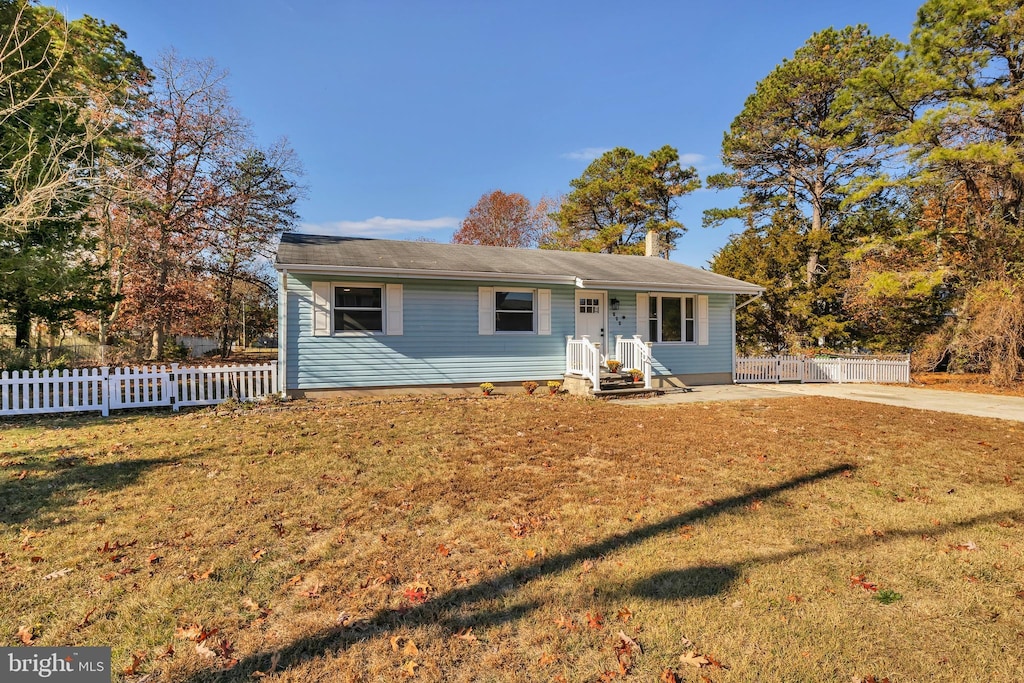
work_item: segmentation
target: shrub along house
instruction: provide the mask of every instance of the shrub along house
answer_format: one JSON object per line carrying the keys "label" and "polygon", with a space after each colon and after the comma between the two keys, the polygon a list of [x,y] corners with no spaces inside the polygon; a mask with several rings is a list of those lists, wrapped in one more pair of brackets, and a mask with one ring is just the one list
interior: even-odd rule
{"label": "shrub along house", "polygon": [[292,395],[322,395],[344,390],[474,387],[482,382],[505,383],[571,378],[588,391],[598,387],[608,359],[620,360],[623,369],[641,369],[646,387],[733,382],[736,297],[749,294],[739,306],[762,294],[762,287],[660,258],[294,234],[284,234],[275,262],[279,275],[279,356],[285,392]]}

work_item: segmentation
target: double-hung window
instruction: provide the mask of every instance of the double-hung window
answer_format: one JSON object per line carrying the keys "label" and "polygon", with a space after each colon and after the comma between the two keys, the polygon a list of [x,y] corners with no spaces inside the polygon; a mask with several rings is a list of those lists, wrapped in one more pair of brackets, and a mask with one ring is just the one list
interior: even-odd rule
{"label": "double-hung window", "polygon": [[696,297],[692,296],[672,295],[656,295],[652,294],[649,299],[649,339],[653,342],[697,343],[696,326]]}
{"label": "double-hung window", "polygon": [[334,332],[358,332],[383,333],[384,329],[383,286],[335,286],[333,308]]}
{"label": "double-hung window", "polygon": [[536,331],[536,321],[535,290],[501,290],[495,289],[494,313],[495,317],[494,332],[527,332],[531,333]]}

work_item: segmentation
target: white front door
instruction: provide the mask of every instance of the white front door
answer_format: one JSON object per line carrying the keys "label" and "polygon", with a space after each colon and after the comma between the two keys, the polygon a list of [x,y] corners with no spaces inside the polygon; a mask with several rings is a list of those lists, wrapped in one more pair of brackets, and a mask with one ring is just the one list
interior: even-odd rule
{"label": "white front door", "polygon": [[576,290],[576,338],[588,336],[591,342],[601,344],[601,356],[607,356],[609,352],[606,341],[605,331],[607,327],[607,292],[590,290]]}

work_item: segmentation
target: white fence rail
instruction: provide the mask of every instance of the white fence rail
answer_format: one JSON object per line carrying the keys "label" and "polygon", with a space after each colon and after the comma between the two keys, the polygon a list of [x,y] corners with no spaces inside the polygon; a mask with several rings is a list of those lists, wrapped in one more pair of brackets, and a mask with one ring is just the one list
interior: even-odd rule
{"label": "white fence rail", "polygon": [[763,357],[737,357],[734,372],[734,382],[746,383],[798,381],[805,383],[821,382],[838,383],[910,383],[910,359],[872,358],[805,358],[794,356],[767,356]]}
{"label": "white fence rail", "polygon": [[638,335],[628,338],[616,335],[615,358],[620,361],[623,370],[638,369],[643,373],[645,389],[652,389],[652,356],[650,348]]}
{"label": "white fence rail", "polygon": [[590,379],[595,391],[600,390],[600,377],[601,357],[599,347],[590,341],[589,337],[584,336],[580,339],[573,339],[570,335],[567,339],[566,362],[566,374],[577,375]]}
{"label": "white fence rail", "polygon": [[110,410],[150,407],[171,407],[176,410],[183,406],[215,405],[229,398],[248,400],[275,394],[279,389],[276,363],[251,365],[179,368],[177,363],[169,365],[48,371],[0,372],[0,416],[99,411],[106,417]]}

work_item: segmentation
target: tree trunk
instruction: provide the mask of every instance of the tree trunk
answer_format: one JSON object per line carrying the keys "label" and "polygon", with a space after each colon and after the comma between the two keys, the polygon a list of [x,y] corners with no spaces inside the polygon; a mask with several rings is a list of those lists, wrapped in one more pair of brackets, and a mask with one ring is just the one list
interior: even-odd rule
{"label": "tree trunk", "polygon": [[806,283],[809,288],[813,286],[819,264],[820,252],[823,241],[823,229],[822,200],[824,193],[824,184],[819,175],[815,182],[811,199],[812,209],[812,215],[811,228],[808,241],[809,247],[806,269]]}
{"label": "tree trunk", "polygon": [[222,358],[227,358],[230,353],[230,323],[231,305],[233,293],[233,276],[229,275],[225,284],[221,326],[221,354]]}
{"label": "tree trunk", "polygon": [[31,313],[26,302],[20,301],[16,304],[12,318],[15,329],[15,346],[19,348],[29,348],[31,339]]}

